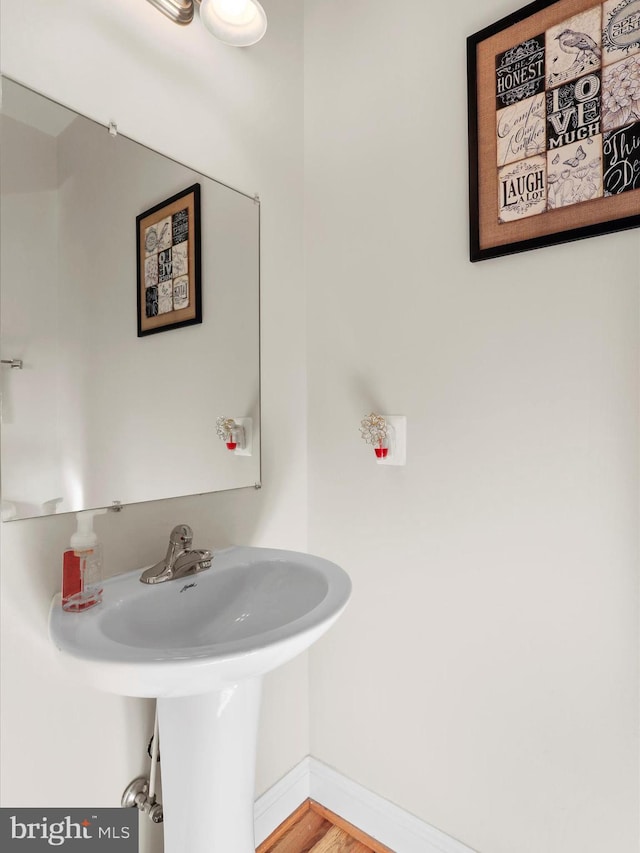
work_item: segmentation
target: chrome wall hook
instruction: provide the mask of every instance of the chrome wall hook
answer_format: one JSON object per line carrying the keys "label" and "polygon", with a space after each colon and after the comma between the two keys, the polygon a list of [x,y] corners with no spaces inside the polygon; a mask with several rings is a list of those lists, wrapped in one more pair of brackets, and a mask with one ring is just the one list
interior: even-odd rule
{"label": "chrome wall hook", "polygon": [[9,365],[13,369],[23,369],[23,360],[19,359],[0,359],[0,364],[4,364]]}

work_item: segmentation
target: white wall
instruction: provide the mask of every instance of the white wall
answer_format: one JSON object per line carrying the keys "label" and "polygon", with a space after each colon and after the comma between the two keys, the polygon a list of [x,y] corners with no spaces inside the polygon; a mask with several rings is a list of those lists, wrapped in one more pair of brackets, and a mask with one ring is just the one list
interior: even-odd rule
{"label": "white wall", "polygon": [[[176,522],[189,522],[201,545],[233,542],[306,549],[306,390],[302,269],[302,6],[294,0],[274,0],[269,5],[269,38],[249,52],[225,47],[207,34],[199,24],[179,29],[146,3],[70,0],[18,3],[2,0],[0,7],[2,72],[105,124],[115,119],[121,132],[247,192],[259,192],[262,200],[262,335],[263,491],[253,490],[137,505],[99,519],[109,571],[125,571],[155,560],[164,551],[167,534]],[[146,769],[145,756],[150,720],[144,703],[96,694],[68,681],[56,663],[46,635],[47,606],[60,581],[61,554],[73,529],[72,516],[64,516],[11,523],[2,527],[2,805],[116,805],[126,783]],[[308,752],[307,665],[303,657],[267,679],[258,760],[258,789],[262,792]]]}
{"label": "white wall", "polygon": [[[352,574],[354,599],[341,621],[311,652],[312,754],[483,853],[632,853],[638,849],[638,542],[639,237],[635,231],[473,265],[468,262],[465,37],[517,7],[511,0],[435,4],[417,0],[306,0],[305,87],[306,269],[308,274],[310,550],[333,558]],[[358,433],[359,420],[371,411],[408,416],[407,468],[378,467]]]}

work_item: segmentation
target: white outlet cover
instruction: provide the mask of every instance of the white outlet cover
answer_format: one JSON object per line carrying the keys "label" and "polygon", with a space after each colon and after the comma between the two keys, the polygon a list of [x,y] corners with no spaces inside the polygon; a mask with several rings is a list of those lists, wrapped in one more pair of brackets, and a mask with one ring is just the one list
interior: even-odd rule
{"label": "white outlet cover", "polygon": [[252,442],[253,438],[252,431],[252,418],[234,418],[235,422],[244,428],[244,447],[238,447],[233,451],[235,455],[246,456],[252,456]]}
{"label": "white outlet cover", "polygon": [[389,452],[386,458],[376,460],[377,465],[396,466],[406,466],[407,438],[407,420],[406,416],[389,415],[383,415],[388,427]]}

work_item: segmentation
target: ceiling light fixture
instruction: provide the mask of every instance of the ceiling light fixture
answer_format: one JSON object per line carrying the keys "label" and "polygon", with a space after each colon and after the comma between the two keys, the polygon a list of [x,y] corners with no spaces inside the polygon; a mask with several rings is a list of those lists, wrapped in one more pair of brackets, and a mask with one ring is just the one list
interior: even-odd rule
{"label": "ceiling light fixture", "polygon": [[200,7],[200,18],[205,28],[222,42],[234,46],[249,46],[258,42],[265,34],[267,27],[266,13],[258,0],[148,0],[153,6],[177,24],[184,25],[190,24],[194,16],[194,8],[196,4]]}

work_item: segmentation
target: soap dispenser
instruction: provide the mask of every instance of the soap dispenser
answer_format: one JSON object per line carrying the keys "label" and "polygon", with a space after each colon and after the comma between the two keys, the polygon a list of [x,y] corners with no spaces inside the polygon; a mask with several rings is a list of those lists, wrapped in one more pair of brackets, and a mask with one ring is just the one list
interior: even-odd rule
{"label": "soap dispenser", "polygon": [[102,598],[102,558],[101,547],[93,528],[93,519],[95,515],[105,514],[107,509],[85,511],[76,513],[77,529],[70,539],[70,547],[63,554],[62,609],[69,612],[77,612],[85,610],[99,603]]}

